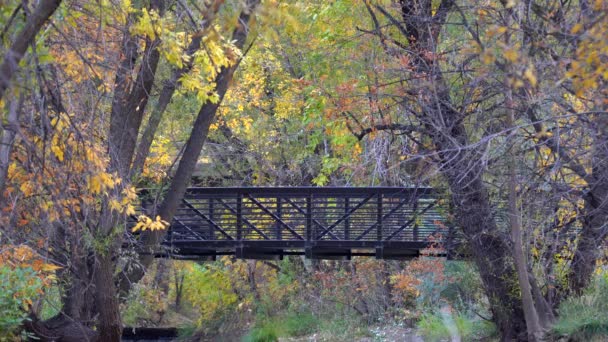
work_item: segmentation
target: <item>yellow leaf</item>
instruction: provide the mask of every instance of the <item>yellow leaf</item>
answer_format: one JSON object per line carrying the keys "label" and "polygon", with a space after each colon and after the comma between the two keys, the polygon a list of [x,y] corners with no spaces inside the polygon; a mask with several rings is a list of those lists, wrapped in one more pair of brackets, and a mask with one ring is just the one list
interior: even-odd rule
{"label": "yellow leaf", "polygon": [[60,266],[52,265],[54,264],[45,263],[40,267],[40,271],[48,272],[52,272],[62,268]]}
{"label": "yellow leaf", "polygon": [[51,150],[55,155],[59,161],[63,161],[64,159],[64,153],[60,146],[54,144],[51,146]]}
{"label": "yellow leaf", "polygon": [[524,73],[524,77],[528,80],[533,87],[535,87],[537,83],[537,79],[532,69],[531,68],[527,68]]}
{"label": "yellow leaf", "polygon": [[140,222],[138,223],[132,228],[132,232],[137,232],[139,230],[143,227],[143,223]]}
{"label": "yellow leaf", "polygon": [[121,192],[126,196],[124,197],[130,200],[134,200],[137,198],[137,194],[135,188],[132,186],[126,188]]}
{"label": "yellow leaf", "polygon": [[101,182],[104,186],[109,188],[114,187],[115,182],[114,181],[111,176],[111,175],[105,172],[101,172],[99,176]]}
{"label": "yellow leaf", "polygon": [[111,210],[115,211],[120,212],[122,211],[122,207],[121,203],[117,200],[113,198],[109,201],[109,205],[111,209]]}
{"label": "yellow leaf", "polygon": [[99,177],[96,175],[89,177],[88,187],[92,194],[99,194],[101,191],[101,183]]}
{"label": "yellow leaf", "polygon": [[125,214],[128,215],[134,215],[136,213],[135,208],[131,205],[127,205],[127,207],[125,211]]}
{"label": "yellow leaf", "polygon": [[582,23],[578,23],[576,24],[572,27],[571,32],[573,34],[575,34],[581,31],[583,27]]}
{"label": "yellow leaf", "polygon": [[33,192],[33,185],[31,181],[27,181],[23,183],[22,183],[20,187],[21,192],[27,197],[29,197]]}
{"label": "yellow leaf", "polygon": [[511,62],[516,62],[518,57],[518,52],[514,49],[506,49],[504,52],[504,58]]}

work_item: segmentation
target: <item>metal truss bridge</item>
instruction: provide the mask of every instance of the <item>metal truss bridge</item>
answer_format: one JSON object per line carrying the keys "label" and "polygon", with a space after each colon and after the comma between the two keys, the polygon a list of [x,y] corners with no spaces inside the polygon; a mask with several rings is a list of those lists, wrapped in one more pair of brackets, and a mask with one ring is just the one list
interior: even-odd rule
{"label": "metal truss bridge", "polygon": [[445,223],[446,216],[438,202],[436,192],[431,188],[363,187],[228,187],[224,188],[189,188],[163,242],[165,256],[176,258],[205,260],[214,258],[219,255],[234,255],[238,258],[253,259],[279,259],[286,255],[304,255],[308,258],[319,259],[349,259],[353,256],[371,256],[381,259],[405,259],[418,256],[425,250],[446,257],[454,245],[453,231]]}

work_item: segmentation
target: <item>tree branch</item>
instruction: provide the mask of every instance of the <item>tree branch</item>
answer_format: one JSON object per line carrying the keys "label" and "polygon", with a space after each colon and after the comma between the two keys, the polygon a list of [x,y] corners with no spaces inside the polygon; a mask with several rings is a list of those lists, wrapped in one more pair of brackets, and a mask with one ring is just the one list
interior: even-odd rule
{"label": "tree branch", "polygon": [[371,127],[366,128],[357,133],[353,133],[358,140],[360,141],[367,135],[373,132],[378,131],[392,131],[411,132],[415,131],[417,128],[411,125],[395,124],[378,124]]}

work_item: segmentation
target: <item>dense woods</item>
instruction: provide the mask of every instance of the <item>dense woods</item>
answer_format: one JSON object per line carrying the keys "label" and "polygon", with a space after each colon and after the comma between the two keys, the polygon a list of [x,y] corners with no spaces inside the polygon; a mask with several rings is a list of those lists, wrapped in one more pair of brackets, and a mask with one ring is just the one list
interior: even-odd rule
{"label": "dense woods", "polygon": [[[322,340],[351,340],[367,336],[394,341],[397,337],[374,335],[377,328],[408,327],[428,341],[453,338],[515,341],[608,339],[608,225],[608,2],[604,0],[524,0],[520,1],[388,0],[281,1],[273,0],[40,0],[32,1],[0,0],[0,140],[0,342],[36,338],[43,341],[119,341],[124,326],[179,327],[185,339],[269,341],[279,337],[315,335]],[[441,205],[447,224],[456,227],[464,242],[458,262],[426,255],[410,261],[386,261],[356,256],[352,261],[311,260],[292,255],[279,261],[240,260],[228,255],[215,261],[190,261],[155,258],[188,186],[366,186],[433,187],[441,193]]]}

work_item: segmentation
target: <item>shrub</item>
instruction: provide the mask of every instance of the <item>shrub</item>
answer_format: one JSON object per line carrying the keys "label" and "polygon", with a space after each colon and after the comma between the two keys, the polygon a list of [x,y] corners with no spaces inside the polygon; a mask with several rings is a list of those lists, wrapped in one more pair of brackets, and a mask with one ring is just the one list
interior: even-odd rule
{"label": "shrub", "polygon": [[608,272],[604,272],[603,274],[597,277],[592,284],[583,295],[566,299],[560,306],[558,311],[559,315],[558,320],[552,328],[552,334],[560,336],[566,336],[573,340],[580,341],[592,340],[595,337],[608,337]]}
{"label": "shrub", "polygon": [[302,336],[313,333],[318,329],[319,325],[319,319],[309,312],[304,313],[289,313],[286,317],[282,322],[285,333],[290,336]]}
{"label": "shrub", "polygon": [[231,313],[235,312],[237,303],[239,299],[233,288],[227,272],[224,272],[222,268],[213,264],[204,266],[193,264],[186,276],[186,281],[184,291],[184,300],[188,302],[198,313],[198,322],[199,327],[203,327],[208,334],[217,331]]}
{"label": "shrub", "polygon": [[146,326],[159,324],[167,308],[167,304],[163,297],[162,292],[150,286],[146,286],[142,284],[136,284],[133,289],[129,294],[127,301],[123,307],[122,314],[122,321],[128,326],[136,327],[137,326]]}
{"label": "shrub", "polygon": [[7,266],[0,266],[0,341],[5,339],[12,340],[19,329],[23,321],[27,316],[27,312],[31,304],[33,299],[41,294],[43,284],[41,280],[33,269],[29,267],[22,268],[20,267],[11,268]]}
{"label": "shrub", "polygon": [[360,338],[361,337],[371,337],[367,322],[364,322],[360,317],[349,315],[336,315],[332,316],[323,316],[319,329],[319,340],[326,341],[326,340],[339,342],[340,341],[352,341]]}
{"label": "shrub", "polygon": [[271,321],[267,321],[260,326],[253,328],[243,339],[244,342],[273,342],[278,341],[278,337],[279,335],[278,330],[275,324]]}

